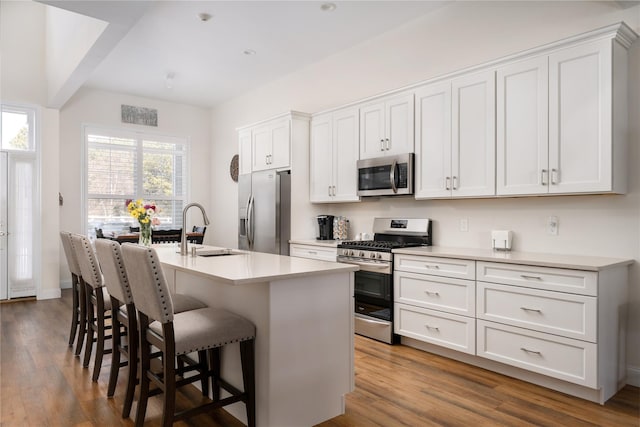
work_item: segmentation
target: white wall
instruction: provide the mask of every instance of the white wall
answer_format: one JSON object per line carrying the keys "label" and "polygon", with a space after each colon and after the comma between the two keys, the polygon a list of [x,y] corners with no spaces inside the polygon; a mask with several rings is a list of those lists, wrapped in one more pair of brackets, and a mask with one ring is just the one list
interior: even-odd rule
{"label": "white wall", "polygon": [[[212,200],[219,201],[214,212],[214,222],[228,225],[216,232],[215,243],[224,246],[236,246],[237,186],[228,177],[228,163],[232,155],[238,152],[235,128],[291,109],[313,113],[504,56],[621,21],[640,31],[640,6],[623,8],[615,2],[565,2],[559,3],[511,2],[466,3],[454,4],[362,44],[298,71],[228,102],[212,111],[213,171]],[[434,219],[434,243],[438,245],[488,248],[490,229],[507,228],[515,232],[515,250],[634,258],[637,262],[632,266],[629,303],[628,364],[640,377],[640,262],[640,176],[636,167],[640,162],[640,40],[631,48],[630,65],[630,172],[629,193],[622,196],[585,196],[435,201],[417,201],[399,198],[338,205],[315,205],[300,203],[295,215],[307,218],[291,232],[294,238],[314,238],[314,215],[321,213],[346,215],[351,221],[352,233],[370,230],[372,217],[389,215],[424,216]],[[560,220],[559,236],[550,236],[545,233],[545,220],[551,214]],[[462,217],[469,220],[469,232],[459,232],[459,221]],[[308,199],[308,193],[293,196]]]}
{"label": "white wall", "polygon": [[[60,210],[60,229],[84,234],[85,221],[82,217],[81,201],[82,195],[82,147],[84,142],[82,128],[85,124],[117,129],[120,128],[189,138],[190,148],[190,176],[191,184],[190,201],[196,201],[202,204],[209,214],[214,207],[210,203],[211,161],[212,157],[210,145],[210,111],[201,108],[123,94],[89,89],[82,89],[75,94],[60,111],[60,149],[59,153],[60,171],[60,190],[64,197],[64,205]],[[121,104],[158,109],[158,127],[126,124],[121,123]],[[60,267],[60,278],[65,281],[69,275],[64,259]],[[210,225],[205,236],[205,243],[209,240],[216,227]],[[191,212],[198,223],[202,223],[198,212]],[[191,226],[194,222],[187,221]]]}

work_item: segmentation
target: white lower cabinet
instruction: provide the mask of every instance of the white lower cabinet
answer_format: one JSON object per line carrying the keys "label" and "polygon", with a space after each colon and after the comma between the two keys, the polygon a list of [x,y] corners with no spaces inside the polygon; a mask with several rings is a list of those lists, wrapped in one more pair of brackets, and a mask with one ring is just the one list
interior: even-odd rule
{"label": "white lower cabinet", "polygon": [[497,323],[477,320],[477,355],[493,360],[577,384],[597,388],[597,345],[595,344],[506,325]]}
{"label": "white lower cabinet", "polygon": [[[526,265],[526,259],[518,260],[524,264],[487,261],[487,256],[479,255],[477,260],[437,256],[395,253],[394,298],[395,332],[399,335],[440,347],[425,347],[436,352],[528,381],[601,403],[613,396],[624,384],[625,349],[624,336],[626,326],[623,314],[627,307],[628,278],[628,263],[620,260],[591,270],[572,267],[570,262],[556,262],[566,268],[544,265]],[[472,356],[456,356],[458,351]],[[577,257],[563,257],[574,261]]]}
{"label": "white lower cabinet", "polygon": [[307,244],[290,244],[290,256],[295,257],[312,259],[335,262],[337,257],[337,247],[333,247]]}

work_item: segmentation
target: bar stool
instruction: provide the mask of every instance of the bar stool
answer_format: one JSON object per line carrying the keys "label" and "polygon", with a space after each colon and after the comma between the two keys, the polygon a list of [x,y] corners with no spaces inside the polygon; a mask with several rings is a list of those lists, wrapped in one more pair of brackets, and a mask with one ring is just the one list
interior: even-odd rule
{"label": "bar stool", "polygon": [[[254,350],[255,326],[247,319],[225,310],[213,308],[206,308],[174,314],[173,303],[156,251],[152,248],[131,244],[122,244],[122,251],[134,301],[137,309],[140,344],[140,397],[136,417],[136,426],[143,426],[149,393],[150,382],[154,383],[164,395],[162,425],[169,426],[176,421],[242,400],[246,406],[248,426],[255,427],[255,391]],[[175,414],[175,395],[177,387],[196,381],[202,378],[212,378],[213,402]],[[244,391],[240,391],[220,377],[220,347],[239,341]],[[201,364],[199,373],[189,378],[176,379],[175,360],[177,356],[207,350],[208,363]],[[151,359],[159,356],[162,360],[162,373],[154,372],[151,368]],[[221,400],[220,387],[232,395]],[[158,355],[152,353],[152,346],[160,350]]]}
{"label": "bar stool", "polygon": [[[122,414],[123,418],[128,418],[130,413],[137,381],[138,337],[136,319],[136,313],[119,243],[105,239],[97,239],[95,243],[96,255],[102,270],[105,285],[108,289],[111,301],[113,346],[112,361],[107,392],[107,397],[113,397],[120,368],[128,365],[128,378]],[[207,307],[204,303],[194,298],[180,294],[174,294],[174,310],[180,312]],[[207,382],[202,383],[203,392],[208,392]],[[119,362],[121,354],[127,359],[123,363]],[[121,339],[124,335],[127,339],[124,346]]]}
{"label": "bar stool", "polygon": [[71,233],[65,231],[61,231],[60,236],[70,272],[72,280],[72,317],[69,338],[69,346],[72,347],[77,333],[77,340],[74,355],[79,356],[82,349],[86,331],[86,309],[84,285],[81,278],[81,272],[75,252],[73,249],[71,239]]}
{"label": "bar stool", "polygon": [[86,236],[78,234],[71,234],[72,246],[76,254],[85,285],[86,301],[86,315],[87,331],[83,362],[83,366],[88,368],[94,341],[96,345],[96,350],[92,381],[97,382],[101,368],[103,356],[113,351],[105,348],[105,342],[112,339],[112,335],[107,335],[107,331],[112,329],[111,325],[106,323],[106,320],[111,319],[111,300],[103,281],[103,277],[90,241]]}

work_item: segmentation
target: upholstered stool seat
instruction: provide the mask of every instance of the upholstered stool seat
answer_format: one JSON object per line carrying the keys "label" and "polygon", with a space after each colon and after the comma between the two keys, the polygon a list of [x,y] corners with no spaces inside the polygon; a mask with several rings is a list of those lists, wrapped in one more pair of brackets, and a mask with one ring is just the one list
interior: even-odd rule
{"label": "upholstered stool seat", "polygon": [[[255,356],[254,352],[255,326],[247,319],[225,310],[214,308],[205,308],[174,314],[174,305],[155,249],[126,243],[121,248],[138,317],[140,344],[140,397],[136,417],[136,427],[144,424],[147,402],[150,395],[150,384],[154,383],[163,395],[163,407],[162,426],[171,426],[175,421],[237,402],[245,402],[248,426],[255,427]],[[212,402],[175,414],[176,388],[204,378],[212,380]],[[244,391],[240,391],[221,377],[221,346],[239,341]],[[177,357],[192,352],[198,352],[199,358],[196,376],[178,378],[175,366]],[[151,358],[161,357],[162,373],[151,366]],[[226,390],[230,395],[224,398],[220,397],[220,389]]]}
{"label": "upholstered stool seat", "polygon": [[[175,314],[173,320],[173,326],[175,338],[175,354],[180,355],[222,346],[232,343],[251,339],[255,337],[255,326],[245,318],[225,310],[204,308]],[[155,321],[149,325],[149,329],[157,334],[162,336],[162,323]]]}
{"label": "upholstered stool seat", "polygon": [[172,293],[171,295],[174,305],[174,313],[180,313],[184,312],[204,308],[208,306],[201,301],[188,295],[176,293]]}

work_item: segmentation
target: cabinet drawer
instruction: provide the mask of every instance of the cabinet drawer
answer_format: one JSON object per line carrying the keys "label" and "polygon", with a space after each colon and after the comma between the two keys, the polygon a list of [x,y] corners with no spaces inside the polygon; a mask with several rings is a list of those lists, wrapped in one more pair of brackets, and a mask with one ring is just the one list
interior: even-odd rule
{"label": "cabinet drawer", "polygon": [[394,329],[397,334],[471,354],[475,354],[475,319],[397,303],[394,304],[395,312]]}
{"label": "cabinet drawer", "polygon": [[395,270],[408,272],[419,273],[456,278],[471,280],[475,280],[475,261],[467,260],[443,258],[397,254],[394,257],[394,265]]}
{"label": "cabinet drawer", "polygon": [[394,301],[401,303],[444,311],[471,317],[475,317],[475,282],[470,280],[444,278],[400,271],[396,271],[394,275]]}
{"label": "cabinet drawer", "polygon": [[533,288],[597,296],[597,272],[553,268],[486,262],[477,262],[477,280],[486,282],[508,284]]}
{"label": "cabinet drawer", "polygon": [[481,320],[477,320],[477,355],[496,361],[592,388],[597,388],[597,348],[595,344],[562,337],[554,336],[533,331]]}
{"label": "cabinet drawer", "polygon": [[596,343],[597,331],[597,302],[595,297],[548,291],[505,285],[492,284],[477,282],[477,318],[493,321],[592,342]]}
{"label": "cabinet drawer", "polygon": [[335,262],[337,255],[337,248],[325,247],[308,245],[290,244],[290,256],[295,257],[315,259],[318,260],[331,261]]}

